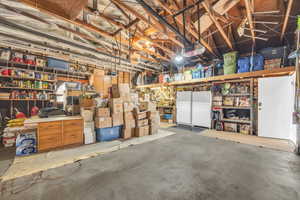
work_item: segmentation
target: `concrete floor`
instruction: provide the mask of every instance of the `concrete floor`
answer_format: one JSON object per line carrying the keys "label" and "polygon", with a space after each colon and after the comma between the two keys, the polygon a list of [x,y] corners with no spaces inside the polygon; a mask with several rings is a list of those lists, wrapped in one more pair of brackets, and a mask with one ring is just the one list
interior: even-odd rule
{"label": "concrete floor", "polygon": [[289,200],[300,199],[300,158],[294,154],[286,152],[278,151],[201,136],[199,133],[194,133],[187,130],[181,130],[175,129],[179,132],[185,132],[147,143],[133,146],[114,152],[88,159],[61,167],[3,183],[0,187],[2,193],[0,199],[44,200],[63,199],[82,200],[96,199],[107,200],[157,200],[162,199],[187,200],[212,199],[232,200],[236,199],[251,200]]}
{"label": "concrete floor", "polygon": [[1,182],[1,177],[6,171],[13,162],[15,155],[15,149],[14,147],[10,148],[5,148],[1,146],[0,147],[0,180]]}

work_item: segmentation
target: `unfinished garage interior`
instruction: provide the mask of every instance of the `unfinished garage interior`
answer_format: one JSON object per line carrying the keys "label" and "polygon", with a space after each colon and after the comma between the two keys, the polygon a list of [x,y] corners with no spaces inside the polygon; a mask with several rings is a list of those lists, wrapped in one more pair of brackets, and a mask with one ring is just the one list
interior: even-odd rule
{"label": "unfinished garage interior", "polygon": [[295,200],[300,199],[300,36],[300,0],[0,0],[0,200],[90,199],[113,200],[203,200]]}

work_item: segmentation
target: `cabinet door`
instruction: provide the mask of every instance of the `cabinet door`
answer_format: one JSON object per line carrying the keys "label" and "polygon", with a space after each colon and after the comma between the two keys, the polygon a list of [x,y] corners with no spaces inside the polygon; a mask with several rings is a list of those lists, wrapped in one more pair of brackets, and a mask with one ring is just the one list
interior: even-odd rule
{"label": "cabinet door", "polygon": [[191,110],[192,91],[185,91],[183,92],[177,92],[176,103],[176,119],[178,124],[185,124],[190,125],[192,121],[191,120],[192,115]]}
{"label": "cabinet door", "polygon": [[55,148],[62,146],[62,122],[60,121],[56,121],[54,122],[49,122],[39,123],[38,130],[38,150],[41,151],[49,150]]}
{"label": "cabinet door", "polygon": [[63,144],[65,145],[78,144],[82,144],[83,142],[83,120],[79,119],[81,120],[69,120],[63,121]]}
{"label": "cabinet door", "polygon": [[193,92],[192,97],[192,125],[206,127],[210,128],[211,124],[211,92],[209,91],[201,91],[199,92]]}

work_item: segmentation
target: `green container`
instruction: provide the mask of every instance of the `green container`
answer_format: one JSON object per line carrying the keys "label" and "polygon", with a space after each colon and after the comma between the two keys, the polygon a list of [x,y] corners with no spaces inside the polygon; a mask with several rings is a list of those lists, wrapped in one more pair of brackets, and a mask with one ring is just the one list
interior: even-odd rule
{"label": "green container", "polygon": [[236,64],[233,64],[229,65],[225,65],[223,66],[224,70],[224,75],[232,74],[236,73]]}
{"label": "green container", "polygon": [[232,51],[234,52],[228,52],[230,53],[223,54],[224,62],[224,67],[225,65],[227,66],[232,65],[236,65],[237,57],[237,51]]}
{"label": "green container", "polygon": [[297,21],[297,25],[299,31],[300,29],[300,15],[298,15]]}

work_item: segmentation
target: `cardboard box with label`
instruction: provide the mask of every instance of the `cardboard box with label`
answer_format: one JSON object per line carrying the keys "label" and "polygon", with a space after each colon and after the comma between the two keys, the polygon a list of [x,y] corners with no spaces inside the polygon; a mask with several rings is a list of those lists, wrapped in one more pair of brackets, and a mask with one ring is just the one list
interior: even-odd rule
{"label": "cardboard box with label", "polygon": [[110,117],[110,108],[97,108],[96,111],[96,116],[99,117]]}
{"label": "cardboard box with label", "polygon": [[114,98],[120,98],[120,94],[118,85],[117,84],[113,84],[111,90],[113,99]]}
{"label": "cardboard box with label", "polygon": [[142,111],[147,110],[152,111],[156,111],[156,104],[152,102],[148,102],[144,101],[145,102],[140,102],[139,107],[140,110]]}
{"label": "cardboard box with label", "polygon": [[123,102],[121,98],[113,98],[109,100],[110,110],[111,108],[111,113],[119,113],[123,112]]}
{"label": "cardboard box with label", "polygon": [[115,126],[119,126],[124,124],[123,117],[123,113],[113,113],[112,116],[112,125]]}
{"label": "cardboard box with label", "polygon": [[96,117],[95,122],[95,127],[98,128],[105,128],[112,127],[112,118],[110,117]]}
{"label": "cardboard box with label", "polygon": [[147,118],[147,111],[141,112],[140,113],[138,108],[134,108],[134,113],[136,120],[144,119]]}
{"label": "cardboard box with label", "polygon": [[149,126],[143,126],[145,127],[141,127],[135,128],[135,135],[136,137],[140,137],[144,136],[149,135]]}
{"label": "cardboard box with label", "polygon": [[137,120],[136,123],[136,127],[140,127],[147,126],[149,122],[148,123],[148,119],[144,119],[142,120]]}
{"label": "cardboard box with label", "polygon": [[135,128],[123,128],[122,131],[122,135],[121,136],[123,139],[127,139],[131,138],[135,136]]}

